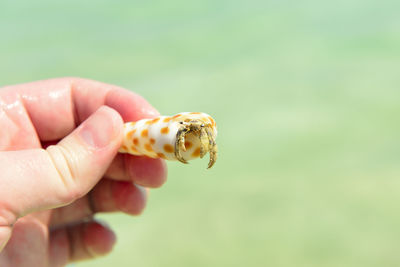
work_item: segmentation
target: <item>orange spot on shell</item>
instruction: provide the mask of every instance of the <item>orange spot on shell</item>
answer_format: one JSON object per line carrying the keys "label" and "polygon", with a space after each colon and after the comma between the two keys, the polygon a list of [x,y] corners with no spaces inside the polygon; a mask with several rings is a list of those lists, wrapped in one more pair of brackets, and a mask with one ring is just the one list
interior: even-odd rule
{"label": "orange spot on shell", "polygon": [[155,118],[151,120],[147,120],[146,123],[148,125],[153,124],[159,121],[161,119],[159,118]]}
{"label": "orange spot on shell", "polygon": [[168,127],[164,127],[159,131],[163,134],[167,134],[169,132],[169,128]]}
{"label": "orange spot on shell", "polygon": [[129,147],[131,148],[132,152],[138,152],[137,149],[133,146]]}
{"label": "orange spot on shell", "polygon": [[141,132],[141,136],[143,137],[147,137],[148,135],[148,131],[149,130],[145,129]]}
{"label": "orange spot on shell", "polygon": [[170,144],[166,144],[165,146],[164,144],[164,150],[168,153],[173,153],[174,149]]}
{"label": "orange spot on shell", "polygon": [[214,127],[216,124],[212,117],[208,117],[208,118],[211,122],[211,123]]}
{"label": "orange spot on shell", "polygon": [[199,112],[192,112],[189,114],[202,114]]}
{"label": "orange spot on shell", "polygon": [[128,149],[126,145],[122,145],[122,149],[126,151],[128,151]]}
{"label": "orange spot on shell", "polygon": [[173,118],[170,117],[166,117],[168,118],[164,118],[163,122],[168,122]]}
{"label": "orange spot on shell", "polygon": [[133,141],[133,142],[136,146],[140,143],[139,142],[138,138],[134,138]]}
{"label": "orange spot on shell", "polygon": [[179,117],[183,115],[180,114],[178,114],[172,117],[174,119]]}
{"label": "orange spot on shell", "polygon": [[193,157],[199,157],[200,155],[200,147],[198,147],[192,154]]}
{"label": "orange spot on shell", "polygon": [[130,122],[130,125],[133,126],[137,123],[135,122]]}
{"label": "orange spot on shell", "polygon": [[157,153],[157,155],[159,158],[166,159],[166,156],[162,153]]}
{"label": "orange spot on shell", "polygon": [[152,152],[153,152],[152,146],[148,143],[147,142],[144,146],[147,151]]}
{"label": "orange spot on shell", "polygon": [[156,139],[151,138],[150,141],[151,144],[154,145],[156,141],[154,140]]}
{"label": "orange spot on shell", "polygon": [[189,141],[185,141],[185,147],[186,149],[190,149],[192,147],[192,143]]}
{"label": "orange spot on shell", "polygon": [[133,134],[136,132],[136,129],[133,129],[133,130],[127,133],[128,140],[129,139],[131,139]]}

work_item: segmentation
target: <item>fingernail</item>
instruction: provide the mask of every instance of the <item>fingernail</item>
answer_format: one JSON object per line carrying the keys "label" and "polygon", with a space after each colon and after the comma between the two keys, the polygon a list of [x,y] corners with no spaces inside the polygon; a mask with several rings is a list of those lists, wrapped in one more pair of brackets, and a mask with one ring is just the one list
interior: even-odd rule
{"label": "fingernail", "polygon": [[150,106],[146,108],[148,109],[144,109],[143,112],[143,113],[147,113],[149,116],[150,117],[155,117],[160,115],[160,114],[153,106],[149,105]]}
{"label": "fingernail", "polygon": [[80,136],[86,144],[90,147],[97,149],[105,147],[116,137],[120,130],[120,125],[118,125],[120,118],[114,114],[112,109],[107,107],[101,107],[80,126],[79,133]]}

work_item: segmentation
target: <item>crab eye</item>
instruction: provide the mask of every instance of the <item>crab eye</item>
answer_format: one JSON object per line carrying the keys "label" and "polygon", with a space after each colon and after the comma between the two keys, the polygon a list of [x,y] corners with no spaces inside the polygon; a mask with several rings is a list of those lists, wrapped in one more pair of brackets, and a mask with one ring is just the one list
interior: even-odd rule
{"label": "crab eye", "polygon": [[205,124],[201,124],[201,127],[205,127]]}
{"label": "crab eye", "polygon": [[178,123],[183,124],[183,122],[181,121]]}

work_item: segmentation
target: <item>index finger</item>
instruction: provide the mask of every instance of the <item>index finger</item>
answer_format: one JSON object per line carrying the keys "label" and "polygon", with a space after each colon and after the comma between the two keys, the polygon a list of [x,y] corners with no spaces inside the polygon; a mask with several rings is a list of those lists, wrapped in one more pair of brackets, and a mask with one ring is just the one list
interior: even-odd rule
{"label": "index finger", "polygon": [[49,141],[61,139],[70,133],[73,129],[97,110],[100,106],[105,105],[115,109],[122,117],[124,121],[135,121],[140,119],[153,117],[159,114],[144,98],[132,92],[117,86],[91,80],[76,78],[59,78],[6,87],[2,89],[0,96],[4,99],[11,99],[15,100],[11,95],[16,95],[17,101],[21,101],[27,113],[20,116],[28,115],[41,141]]}

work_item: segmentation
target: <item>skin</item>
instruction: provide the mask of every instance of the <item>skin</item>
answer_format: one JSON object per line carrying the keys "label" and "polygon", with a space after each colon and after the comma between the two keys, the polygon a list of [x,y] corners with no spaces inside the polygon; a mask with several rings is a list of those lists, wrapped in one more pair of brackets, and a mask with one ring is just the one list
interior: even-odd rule
{"label": "skin", "polygon": [[127,90],[112,85],[76,78],[62,78],[0,88],[0,266],[63,266],[72,261],[94,258],[110,252],[117,238],[109,227],[93,219],[93,215],[99,212],[122,212],[133,215],[139,215],[145,206],[147,194],[146,187],[159,187],[166,181],[166,169],[164,161],[160,159],[153,159],[117,153],[122,141],[123,122],[155,117],[159,115],[153,107],[141,97]]}

